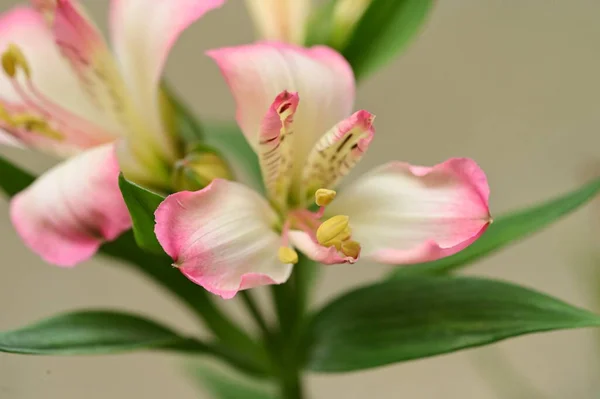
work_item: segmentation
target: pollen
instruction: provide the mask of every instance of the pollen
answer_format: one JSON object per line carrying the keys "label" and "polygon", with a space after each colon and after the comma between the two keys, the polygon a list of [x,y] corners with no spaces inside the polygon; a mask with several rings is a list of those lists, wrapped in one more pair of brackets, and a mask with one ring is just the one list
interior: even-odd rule
{"label": "pollen", "polygon": [[298,255],[296,251],[289,247],[283,246],[279,248],[278,253],[278,257],[279,261],[285,264],[296,264],[298,261]]}
{"label": "pollen", "polygon": [[336,196],[336,191],[322,188],[318,189],[315,193],[315,203],[319,206],[326,206],[330,204],[334,199]]}
{"label": "pollen", "polygon": [[1,57],[1,61],[2,67],[4,71],[9,77],[14,78],[16,74],[18,69],[20,69],[26,74],[27,78],[31,78],[31,70],[27,61],[21,49],[16,45],[11,43],[6,50]]}

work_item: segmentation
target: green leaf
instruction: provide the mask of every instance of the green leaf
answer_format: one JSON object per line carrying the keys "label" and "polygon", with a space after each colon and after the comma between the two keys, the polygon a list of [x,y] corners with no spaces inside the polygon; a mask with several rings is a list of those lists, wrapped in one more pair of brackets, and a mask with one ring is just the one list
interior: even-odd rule
{"label": "green leaf", "polygon": [[35,180],[35,176],[16,166],[6,159],[0,156],[0,187],[10,198],[27,187]]}
{"label": "green leaf", "polygon": [[121,174],[119,177],[119,186],[133,222],[133,229],[136,242],[141,248],[157,253],[162,253],[164,252],[154,233],[154,226],[155,224],[154,213],[156,209],[164,199],[164,197],[138,185],[128,180]]}
{"label": "green leaf", "polygon": [[357,79],[363,78],[394,58],[416,35],[423,24],[433,5],[435,0],[373,0],[358,22],[345,46],[341,49],[342,53],[351,64]]}
{"label": "green leaf", "polygon": [[229,368],[221,370],[222,367],[215,368],[215,365],[205,364],[201,364],[197,363],[189,367],[190,374],[194,381],[199,384],[201,388],[207,391],[214,399],[276,399],[277,397],[273,392],[273,387],[268,384],[251,379],[238,373],[234,370]]}
{"label": "green leaf", "polygon": [[204,124],[205,130],[204,140],[203,142],[217,149],[225,158],[227,162],[231,165],[236,176],[245,183],[251,186],[263,194],[264,190],[260,168],[257,156],[236,124],[229,122],[211,122]]}
{"label": "green leaf", "polygon": [[100,354],[121,352],[145,349],[170,349],[205,352],[205,346],[199,342],[179,335],[163,325],[136,315],[112,311],[81,311],[61,315],[47,319],[26,327],[11,331],[0,332],[0,351],[5,352],[27,354],[62,355],[85,354]]}
{"label": "green leaf", "polygon": [[465,266],[485,256],[525,237],[547,226],[580,207],[600,192],[600,178],[597,179],[570,193],[533,207],[511,213],[497,218],[480,239],[464,250],[454,255],[438,260],[405,267],[399,267],[390,274],[390,278],[402,278],[413,275],[432,274],[443,274]]}
{"label": "green leaf", "polygon": [[574,307],[559,300],[523,287],[499,281],[461,277],[413,277],[404,279],[388,281],[356,289],[336,299],[324,307],[313,319],[307,341],[309,345],[307,368],[314,371],[329,372],[341,372],[365,369],[408,360],[432,356],[487,344],[528,333],[595,326],[600,326],[600,317],[588,311]]}

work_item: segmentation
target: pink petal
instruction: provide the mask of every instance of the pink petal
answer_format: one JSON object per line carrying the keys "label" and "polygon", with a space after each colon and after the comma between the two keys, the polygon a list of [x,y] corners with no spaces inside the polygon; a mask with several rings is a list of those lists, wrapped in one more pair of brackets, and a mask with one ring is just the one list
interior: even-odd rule
{"label": "pink petal", "polygon": [[152,147],[168,160],[173,160],[176,154],[176,149],[165,129],[160,117],[159,98],[159,88],[160,78],[168,53],[179,35],[191,24],[209,11],[222,5],[225,0],[111,0],[110,27],[113,45],[122,74],[133,98],[134,106],[148,128],[145,132],[143,128],[137,134],[144,135],[144,141],[152,143]]}
{"label": "pink petal", "polygon": [[297,44],[303,44],[305,37],[305,31],[307,20],[310,10],[311,0],[246,0],[246,4],[249,12],[253,19],[256,27],[262,38],[269,40],[273,40]]}
{"label": "pink petal", "polygon": [[11,202],[10,215],[14,226],[21,237],[30,248],[48,262],[60,266],[70,267],[91,257],[103,242],[112,240],[130,227],[131,221],[118,186],[119,169],[112,145],[104,145],[87,151],[54,167],[39,178],[29,187],[15,196]]}
{"label": "pink petal", "polygon": [[70,65],[60,53],[54,42],[54,38],[43,17],[37,12],[29,8],[19,7],[0,15],[0,52],[4,52],[10,44],[16,44],[23,52],[31,70],[32,85],[39,93],[33,93],[30,89],[23,73],[18,73],[17,80],[30,98],[26,101],[15,89],[7,75],[0,73],[0,104],[10,113],[28,113],[42,118],[49,122],[52,128],[58,131],[64,136],[63,140],[50,140],[36,133],[10,129],[3,125],[4,130],[26,145],[60,156],[69,156],[81,150],[114,140],[117,133],[109,128],[113,125],[106,122],[106,114],[91,103],[87,94],[79,82]]}
{"label": "pink petal", "polygon": [[489,189],[485,175],[476,163],[469,159],[454,158],[433,167],[412,166],[401,162],[390,163],[358,179],[341,193],[327,209],[328,213],[349,215],[353,239],[362,245],[361,255],[388,264],[405,264],[430,261],[456,253],[472,243],[485,231],[491,220],[488,205]]}
{"label": "pink petal", "polygon": [[294,247],[302,252],[311,259],[317,262],[327,265],[349,263],[355,263],[357,259],[347,256],[345,256],[337,251],[335,247],[325,247],[320,245],[305,232],[296,230],[289,231],[290,240]]}
{"label": "pink petal", "polygon": [[155,233],[164,250],[173,258],[175,266],[179,268],[184,275],[207,290],[226,299],[233,297],[240,290],[267,284],[280,284],[288,279],[292,269],[292,265],[281,263],[278,259],[278,251],[281,240],[278,234],[273,230],[278,218],[267,202],[254,191],[238,183],[217,179],[204,189],[196,192],[179,192],[166,198],[155,213],[156,220]]}
{"label": "pink petal", "polygon": [[355,91],[354,78],[351,68],[342,56],[333,50],[322,46],[307,49],[291,45],[272,43],[260,43],[249,45],[212,50],[206,53],[216,61],[228,84],[237,104],[237,121],[250,144],[257,149],[261,123],[274,98],[283,91],[296,92],[301,100],[294,118],[294,158],[303,162],[295,162],[295,175],[300,176],[304,161],[309,152],[318,139],[339,121],[347,117],[352,109]]}

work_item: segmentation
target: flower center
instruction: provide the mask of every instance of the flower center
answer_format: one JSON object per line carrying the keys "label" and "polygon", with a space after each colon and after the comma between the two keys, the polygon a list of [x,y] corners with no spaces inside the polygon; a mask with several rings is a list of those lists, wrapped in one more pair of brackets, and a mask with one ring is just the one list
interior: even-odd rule
{"label": "flower center", "polygon": [[283,263],[297,263],[298,259],[297,253],[289,245],[288,233],[290,229],[295,229],[303,231],[311,237],[311,239],[320,245],[328,248],[333,247],[344,255],[355,259],[360,255],[361,247],[359,243],[351,239],[352,235],[348,216],[344,215],[336,215],[323,222],[320,221],[325,211],[325,207],[333,201],[336,195],[336,191],[325,189],[318,189],[315,193],[315,203],[320,207],[318,211],[314,212],[304,209],[296,210],[289,212],[282,229],[282,244],[279,251],[279,260]]}
{"label": "flower center", "polygon": [[[47,98],[36,86],[32,80],[32,70],[22,50],[16,44],[10,44],[1,56],[1,63],[4,74],[8,77],[14,90],[22,101],[18,104],[0,98],[0,126],[18,137],[21,132],[35,133],[54,140],[65,140],[67,130],[74,133],[69,139],[78,145],[79,141],[87,146],[102,144],[103,141],[90,139],[90,132],[98,132],[98,127],[91,124]],[[19,79],[20,75],[24,79]]]}

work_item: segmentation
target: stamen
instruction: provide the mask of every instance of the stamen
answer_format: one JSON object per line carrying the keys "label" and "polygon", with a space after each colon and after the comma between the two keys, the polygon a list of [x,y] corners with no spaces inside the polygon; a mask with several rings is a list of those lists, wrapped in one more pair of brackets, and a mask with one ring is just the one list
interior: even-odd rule
{"label": "stamen", "polygon": [[350,236],[349,217],[345,215],[337,215],[322,223],[321,225],[317,230],[316,234],[317,240],[322,246],[330,246],[335,245],[337,249],[339,244],[340,246],[342,241],[347,240]]}
{"label": "stamen", "polygon": [[297,252],[293,249],[289,247],[282,246],[281,248],[280,246],[278,253],[278,257],[279,261],[285,264],[296,264],[298,261],[298,256]]}
{"label": "stamen", "polygon": [[31,70],[23,53],[19,47],[12,43],[8,45],[7,50],[2,54],[1,61],[2,67],[7,75],[14,78],[18,69],[22,70],[29,79],[31,75]]}
{"label": "stamen", "polygon": [[355,241],[351,240],[348,240],[341,243],[341,251],[345,254],[343,255],[349,256],[356,259],[359,255],[361,250],[361,247],[359,243]]}
{"label": "stamen", "polygon": [[332,202],[336,195],[336,191],[322,188],[318,189],[315,193],[315,203],[319,206],[326,206],[330,204]]}

